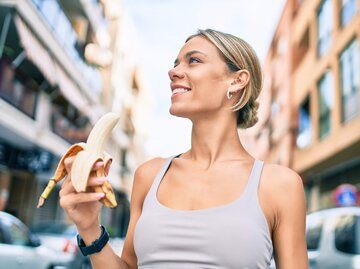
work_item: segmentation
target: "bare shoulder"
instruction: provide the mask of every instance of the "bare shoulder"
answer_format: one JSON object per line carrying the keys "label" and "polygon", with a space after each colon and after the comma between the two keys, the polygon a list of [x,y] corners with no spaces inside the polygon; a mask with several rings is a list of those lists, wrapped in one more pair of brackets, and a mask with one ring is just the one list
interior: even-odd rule
{"label": "bare shoulder", "polygon": [[165,160],[164,158],[156,157],[158,158],[154,158],[145,162],[138,167],[135,172],[135,179],[136,181],[139,177],[141,181],[151,180],[152,176],[156,176],[157,173],[163,164]]}
{"label": "bare shoulder", "polygon": [[265,176],[265,181],[267,182],[276,189],[283,190],[288,190],[288,188],[293,189],[303,189],[303,183],[301,178],[296,172],[289,168],[284,166],[273,164],[265,164],[263,174],[264,178]]}
{"label": "bare shoulder", "polygon": [[140,165],[136,170],[134,176],[133,188],[133,192],[132,196],[135,194],[137,197],[142,198],[141,201],[145,197],[151,186],[156,176],[159,171],[165,160],[166,159],[162,158],[158,157],[159,158],[154,158]]}
{"label": "bare shoulder", "polygon": [[297,201],[298,203],[303,204],[305,196],[304,195],[304,191],[303,182],[300,176],[296,172],[291,169],[284,166],[272,164],[265,164],[263,172],[261,184],[266,194],[271,195],[273,201],[275,206],[279,209],[283,209],[288,205],[295,205]]}

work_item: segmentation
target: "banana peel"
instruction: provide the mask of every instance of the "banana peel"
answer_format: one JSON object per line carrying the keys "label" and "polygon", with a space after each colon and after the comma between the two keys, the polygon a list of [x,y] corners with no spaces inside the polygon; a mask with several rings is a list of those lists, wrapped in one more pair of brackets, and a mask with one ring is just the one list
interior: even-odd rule
{"label": "banana peel", "polygon": [[[58,164],[57,168],[53,177],[49,181],[41,195],[37,207],[39,208],[43,206],[47,198],[57,183],[63,179],[67,174],[64,162],[66,158],[75,156],[75,157],[71,170],[71,183],[77,192],[102,192],[106,195],[100,200],[101,203],[110,208],[115,208],[117,204],[113,190],[110,184],[107,180],[100,186],[91,187],[87,187],[87,181],[92,172],[97,176],[106,176],[106,173],[112,161],[111,156],[104,151],[106,142],[110,135],[113,128],[115,127],[119,120],[119,115],[111,112],[100,118],[91,131],[86,143],[80,142],[82,143],[73,144],[62,157]],[[90,171],[97,161],[102,161],[105,165],[93,172]]]}

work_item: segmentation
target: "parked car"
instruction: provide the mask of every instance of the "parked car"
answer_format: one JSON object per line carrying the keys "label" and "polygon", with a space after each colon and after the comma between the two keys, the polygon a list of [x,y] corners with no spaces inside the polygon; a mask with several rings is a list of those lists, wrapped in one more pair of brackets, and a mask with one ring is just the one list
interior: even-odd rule
{"label": "parked car", "polygon": [[69,268],[69,257],[63,255],[59,255],[53,251],[40,244],[40,241],[37,237],[30,233],[26,225],[17,218],[7,213],[0,211],[0,260],[1,268],[22,269],[60,269]]}
{"label": "parked car", "polygon": [[309,262],[309,269],[337,269],[341,268],[352,269],[360,269],[360,207],[340,207],[342,208],[337,208],[322,210],[308,215],[306,223],[306,234]]}
{"label": "parked car", "polygon": [[49,248],[50,248],[57,252],[69,255],[71,260],[71,264],[69,268],[74,269],[90,269],[92,268],[90,260],[88,256],[83,256],[79,250],[77,245],[76,238],[77,230],[75,225],[70,223],[55,221],[46,222],[40,223],[32,228],[32,232],[39,237],[42,243]]}

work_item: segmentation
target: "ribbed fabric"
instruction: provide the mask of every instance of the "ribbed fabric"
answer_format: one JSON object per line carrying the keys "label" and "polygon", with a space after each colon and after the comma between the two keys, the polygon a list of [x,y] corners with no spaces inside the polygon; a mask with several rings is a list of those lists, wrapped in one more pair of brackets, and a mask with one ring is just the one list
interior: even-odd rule
{"label": "ribbed fabric", "polygon": [[187,211],[168,208],[160,203],[157,198],[157,190],[174,157],[167,158],[155,179],[144,201],[142,213],[136,225],[134,235],[134,246],[138,261],[138,269],[198,269],[202,268],[211,269],[261,269],[269,267],[273,251],[272,243],[267,222],[258,202],[258,188],[263,164],[260,160],[255,161],[246,186],[240,197],[231,203],[213,208]]}

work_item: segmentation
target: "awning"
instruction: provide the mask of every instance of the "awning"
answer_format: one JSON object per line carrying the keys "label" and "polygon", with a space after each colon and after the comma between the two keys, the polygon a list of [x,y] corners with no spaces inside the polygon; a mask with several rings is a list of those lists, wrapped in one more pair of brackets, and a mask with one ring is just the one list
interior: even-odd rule
{"label": "awning", "polygon": [[56,74],[58,78],[58,83],[60,90],[60,91],[68,101],[72,104],[80,111],[85,114],[86,113],[84,113],[87,107],[87,103],[86,99],[81,93],[76,85],[68,76],[58,64],[55,64]]}
{"label": "awning", "polygon": [[57,81],[55,72],[55,68],[54,63],[48,52],[45,49],[35,37],[18,15],[14,15],[14,21],[18,31],[20,41],[25,51],[27,58],[33,62],[51,84],[56,84]]}

